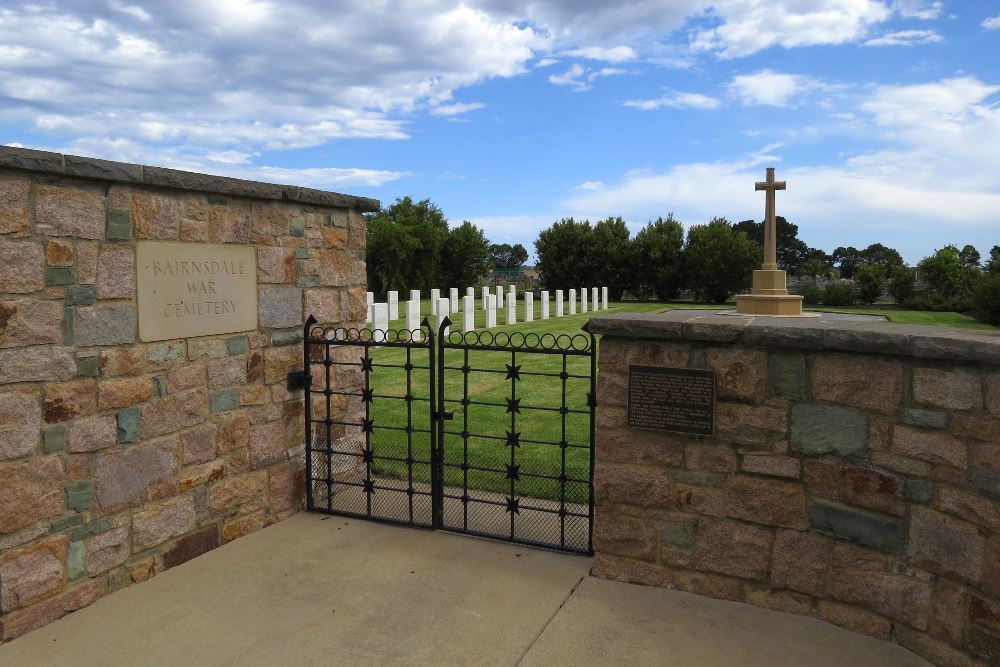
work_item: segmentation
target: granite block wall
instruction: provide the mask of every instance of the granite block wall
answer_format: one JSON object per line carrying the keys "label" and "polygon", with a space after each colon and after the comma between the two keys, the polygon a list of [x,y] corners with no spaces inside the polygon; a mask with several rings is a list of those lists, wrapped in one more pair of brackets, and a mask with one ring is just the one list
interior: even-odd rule
{"label": "granite block wall", "polygon": [[[592,329],[601,332],[594,575],[607,578],[676,589],[819,618],[860,633],[899,643],[940,666],[1000,665],[1000,336],[926,330],[924,336],[886,324],[871,328],[782,325],[754,327],[725,318],[693,318],[685,323],[682,316],[658,325],[592,320]],[[714,438],[627,429],[627,374],[629,364],[715,369],[718,395]]]}
{"label": "granite block wall", "polygon": [[[344,195],[11,148],[0,148],[0,641],[10,640],[99,598],[292,514],[304,505],[304,435],[302,391],[286,391],[286,373],[302,368],[301,325],[309,312],[323,321],[358,326],[365,316],[364,212],[378,202]],[[259,326],[253,330],[223,335],[142,343],[137,340],[135,244],[144,239],[249,245],[256,249]]]}

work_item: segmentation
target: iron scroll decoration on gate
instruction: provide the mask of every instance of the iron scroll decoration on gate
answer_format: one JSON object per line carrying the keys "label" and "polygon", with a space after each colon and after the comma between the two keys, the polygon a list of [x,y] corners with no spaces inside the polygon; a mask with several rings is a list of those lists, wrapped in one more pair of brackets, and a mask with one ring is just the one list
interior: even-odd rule
{"label": "iron scroll decoration on gate", "polygon": [[[575,553],[592,553],[596,372],[596,342],[593,334],[564,335],[485,331],[447,332],[451,322],[446,316],[436,332],[425,317],[419,330],[372,330],[319,325],[311,315],[305,324],[302,375],[289,374],[289,387],[299,383],[307,392],[305,403],[307,502],[310,511],[452,531]],[[523,386],[558,378],[559,404],[546,404]],[[496,399],[470,393],[471,382],[489,386]],[[396,350],[373,359],[373,348]]]}

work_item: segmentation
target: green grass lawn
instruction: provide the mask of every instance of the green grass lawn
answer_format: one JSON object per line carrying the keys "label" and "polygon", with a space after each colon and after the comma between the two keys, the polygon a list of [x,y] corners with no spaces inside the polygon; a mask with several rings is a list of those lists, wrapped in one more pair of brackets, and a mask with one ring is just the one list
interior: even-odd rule
{"label": "green grass lawn", "polygon": [[[564,416],[558,412],[563,400],[564,382],[558,377],[530,373],[558,374],[563,371],[563,355],[518,352],[445,350],[445,409],[454,412],[454,419],[445,423],[445,485],[461,486],[468,475],[468,487],[507,494],[512,492],[506,466],[519,465],[514,494],[559,500],[563,491],[558,481],[534,476],[558,477],[564,468],[569,481],[565,490],[567,502],[586,503],[588,494],[589,448],[589,416],[586,404],[590,358],[583,356],[566,357],[565,404],[571,411]],[[379,475],[408,479],[406,458],[414,458],[413,482],[430,482],[428,365],[427,349],[411,348],[409,362],[415,365],[408,387],[406,373],[407,349],[383,348],[372,351],[374,369],[370,379],[376,396],[372,404],[374,469]],[[997,330],[958,313],[937,313],[878,308],[838,308],[825,311],[884,315],[892,322],[945,325],[951,327]],[[535,300],[535,321],[506,326],[506,310],[498,311],[499,326],[489,331],[561,335],[582,334],[581,328],[595,312],[540,320],[540,303]],[[727,306],[683,303],[647,303],[623,302],[598,313],[633,312],[658,312],[671,309],[719,309]],[[520,366],[520,380],[515,383],[522,411],[513,422],[507,410],[507,399],[512,397],[507,365]],[[521,445],[514,450],[506,443],[508,431],[520,433]],[[485,311],[476,311],[476,330],[485,328]],[[461,313],[454,314],[454,331],[460,329]],[[392,321],[391,328],[403,328],[406,320]],[[530,441],[567,442],[567,447]],[[422,302],[422,313],[430,313],[430,301]],[[523,319],[523,301],[518,302],[518,316]],[[406,433],[408,414],[414,433]],[[462,397],[467,394],[471,404],[462,405]],[[414,397],[410,403],[402,399],[409,393]],[[475,370],[463,374],[465,364]],[[472,467],[467,472],[460,467],[465,463]]]}

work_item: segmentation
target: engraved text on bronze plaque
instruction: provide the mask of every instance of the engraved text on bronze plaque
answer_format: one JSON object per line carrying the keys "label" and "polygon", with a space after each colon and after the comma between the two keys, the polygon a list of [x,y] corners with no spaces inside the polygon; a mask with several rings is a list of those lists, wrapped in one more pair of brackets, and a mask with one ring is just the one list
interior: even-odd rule
{"label": "engraved text on bronze plaque", "polygon": [[710,370],[630,365],[628,383],[628,427],[633,428],[676,432],[694,435],[714,436],[715,372]]}

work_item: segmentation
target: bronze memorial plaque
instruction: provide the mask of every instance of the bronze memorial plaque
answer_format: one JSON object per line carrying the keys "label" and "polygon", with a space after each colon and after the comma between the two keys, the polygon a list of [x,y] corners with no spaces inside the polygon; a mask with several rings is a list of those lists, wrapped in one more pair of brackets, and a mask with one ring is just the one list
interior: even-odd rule
{"label": "bronze memorial plaque", "polygon": [[675,432],[693,435],[714,436],[715,386],[715,372],[710,370],[629,365],[628,382],[628,427],[633,428]]}
{"label": "bronze memorial plaque", "polygon": [[136,265],[139,337],[143,342],[249,331],[257,329],[258,311],[256,255],[254,247],[230,244],[181,243],[153,241],[139,241],[137,245]]}

